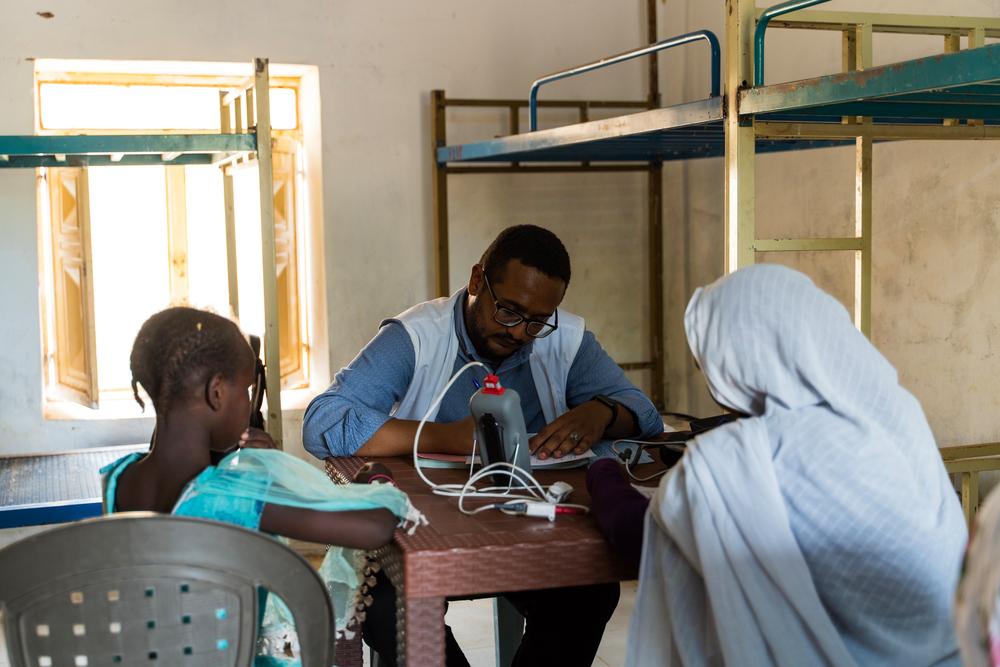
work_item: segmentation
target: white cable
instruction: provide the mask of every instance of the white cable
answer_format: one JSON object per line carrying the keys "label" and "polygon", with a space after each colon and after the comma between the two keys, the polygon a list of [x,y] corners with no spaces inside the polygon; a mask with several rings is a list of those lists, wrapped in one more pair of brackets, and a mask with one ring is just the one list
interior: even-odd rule
{"label": "white cable", "polygon": [[[484,467],[459,488],[457,493],[448,488],[439,491],[440,487],[451,487],[460,485],[439,485],[439,489],[433,489],[436,494],[459,498],[460,508],[464,507],[464,499],[470,495],[479,498],[503,498],[509,500],[539,500],[544,498],[544,488],[529,474],[522,469],[509,463],[503,462],[498,462]],[[507,476],[512,484],[515,479],[523,484],[528,495],[510,493],[511,486],[503,487],[487,487],[483,489],[477,489],[474,485],[485,477],[495,475]]]}
{"label": "white cable", "polygon": [[[499,509],[503,503],[496,503],[469,510],[465,508],[464,502],[467,497],[478,499],[494,498],[507,500],[550,504],[543,500],[547,489],[537,481],[528,471],[506,462],[498,462],[484,466],[477,472],[473,472],[478,442],[474,436],[473,441],[469,478],[465,484],[436,484],[425,475],[420,465],[418,443],[424,426],[439,405],[446,393],[462,373],[475,366],[486,367],[481,362],[471,361],[456,371],[432,403],[420,421],[414,436],[413,447],[413,458],[414,466],[419,476],[431,489],[435,495],[459,498],[459,508],[462,513],[470,515],[489,509]],[[480,489],[474,485],[485,477],[498,475],[509,478],[507,486],[491,486]],[[515,481],[522,484],[524,493],[512,493]],[[585,511],[589,508],[581,505],[561,504],[557,506],[578,508]],[[517,442],[515,453],[515,460],[521,443]]]}
{"label": "white cable", "polygon": [[[467,481],[457,493],[449,489],[434,489],[434,493],[445,496],[458,497],[458,503],[460,511],[465,514],[476,514],[481,508],[469,510],[465,508],[465,500],[470,497],[475,499],[494,498],[504,499],[505,502],[543,502],[544,488],[529,474],[520,468],[505,462],[499,462],[484,467]],[[505,487],[487,487],[480,490],[474,485],[485,477],[495,475],[507,476],[509,480],[509,485]],[[515,480],[524,485],[525,490],[532,495],[511,492],[511,486]],[[496,503],[490,507],[497,507]]]}
{"label": "white cable", "polygon": [[[485,367],[481,362],[471,361],[466,364],[455,373],[432,403],[420,421],[414,436],[413,447],[413,459],[415,468],[418,474],[425,483],[433,489],[437,486],[426,477],[422,471],[419,464],[418,449],[419,438],[423,428],[432,413],[434,413],[444,396],[452,385],[463,372],[468,369],[476,366]],[[475,441],[472,446],[475,448]]]}
{"label": "white cable", "polygon": [[[647,441],[628,439],[619,439],[613,441],[611,445],[612,450],[620,459],[622,452],[618,448],[619,443],[635,444],[640,445],[652,445],[661,447],[665,447],[674,451],[682,452],[686,449],[683,445],[658,441]],[[644,482],[652,480],[665,474],[669,471],[669,468],[654,473],[644,477],[637,477],[631,470],[630,457],[624,458],[625,470],[628,476],[633,480],[639,482]],[[645,450],[640,447],[640,457]]]}

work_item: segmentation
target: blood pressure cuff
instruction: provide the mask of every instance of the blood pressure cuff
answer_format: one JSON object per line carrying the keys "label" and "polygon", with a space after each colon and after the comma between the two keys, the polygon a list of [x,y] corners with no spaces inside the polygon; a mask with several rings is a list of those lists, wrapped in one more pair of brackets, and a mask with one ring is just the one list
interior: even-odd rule
{"label": "blood pressure cuff", "polygon": [[669,467],[677,463],[683,455],[686,447],[686,443],[698,435],[738,419],[739,415],[731,413],[726,413],[704,418],[693,418],[688,420],[689,429],[664,433],[661,437],[662,444],[654,445],[659,451],[659,455],[662,462]]}

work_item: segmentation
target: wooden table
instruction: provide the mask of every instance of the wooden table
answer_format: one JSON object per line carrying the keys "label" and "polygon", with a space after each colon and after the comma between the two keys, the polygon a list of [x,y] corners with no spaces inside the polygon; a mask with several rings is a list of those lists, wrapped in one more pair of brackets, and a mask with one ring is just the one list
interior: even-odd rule
{"label": "wooden table", "polygon": [[[398,656],[402,665],[444,665],[444,614],[446,597],[484,596],[503,592],[616,582],[635,578],[637,573],[614,554],[592,517],[585,515],[561,515],[554,523],[543,519],[507,516],[497,511],[487,511],[473,517],[460,514],[456,499],[436,496],[418,476],[409,458],[381,459],[390,468],[397,483],[430,522],[411,535],[398,530],[392,543],[376,552],[397,591]],[[587,505],[591,502],[585,486],[585,469],[539,472],[535,475],[544,485],[561,479],[575,487],[569,502]],[[325,467],[332,480],[339,483],[348,482],[369,458],[327,458]],[[428,477],[438,483],[464,482],[467,478],[467,470],[424,470]],[[360,664],[360,647],[339,643],[337,665]]]}

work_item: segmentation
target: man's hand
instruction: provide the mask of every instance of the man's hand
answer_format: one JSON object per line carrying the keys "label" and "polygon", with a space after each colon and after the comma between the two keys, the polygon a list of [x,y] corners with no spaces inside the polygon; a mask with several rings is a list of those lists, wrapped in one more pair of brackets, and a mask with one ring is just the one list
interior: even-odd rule
{"label": "man's hand", "polygon": [[277,445],[266,431],[253,427],[249,427],[240,437],[238,447],[243,448],[270,449],[276,449]]}
{"label": "man's hand", "polygon": [[546,426],[530,440],[531,452],[543,460],[551,456],[558,458],[571,452],[578,454],[584,453],[602,438],[611,416],[608,408],[602,404],[594,401],[588,401],[568,411]]}

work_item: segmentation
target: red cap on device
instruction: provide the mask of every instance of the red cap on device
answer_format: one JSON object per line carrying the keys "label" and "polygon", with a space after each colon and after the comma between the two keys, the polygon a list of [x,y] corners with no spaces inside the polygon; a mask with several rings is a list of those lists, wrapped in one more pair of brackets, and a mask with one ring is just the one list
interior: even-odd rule
{"label": "red cap on device", "polygon": [[505,391],[504,387],[500,384],[500,380],[498,376],[493,374],[488,374],[484,379],[482,392],[485,394],[498,395],[502,395]]}

